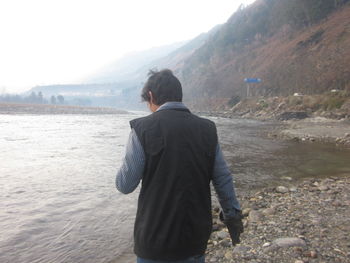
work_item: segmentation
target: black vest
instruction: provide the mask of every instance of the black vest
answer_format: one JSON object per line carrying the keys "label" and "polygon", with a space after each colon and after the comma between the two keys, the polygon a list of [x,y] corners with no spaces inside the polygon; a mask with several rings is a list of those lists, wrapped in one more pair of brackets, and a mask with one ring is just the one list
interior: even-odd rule
{"label": "black vest", "polygon": [[196,116],[186,109],[169,109],[158,111],[146,117],[130,121],[131,126],[135,131],[145,151],[146,161],[142,181],[142,185],[138,201],[138,207],[134,230],[134,250],[136,255],[142,258],[157,260],[181,260],[195,255],[204,254],[206,249],[212,226],[210,182],[212,177],[217,141],[216,127],[213,122]]}

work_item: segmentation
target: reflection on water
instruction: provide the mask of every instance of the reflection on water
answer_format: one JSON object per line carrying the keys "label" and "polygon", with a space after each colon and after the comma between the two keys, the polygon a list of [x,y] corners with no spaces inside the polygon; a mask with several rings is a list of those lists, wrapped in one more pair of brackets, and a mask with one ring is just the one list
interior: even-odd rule
{"label": "reflection on water", "polygon": [[[0,262],[109,262],[116,258],[125,263],[125,251],[129,251],[132,244],[132,231],[135,214],[137,193],[125,196],[115,191],[115,175],[123,156],[124,148],[129,132],[129,120],[138,115],[28,115],[24,116],[0,115],[0,189]],[[275,141],[262,136],[275,124],[244,120],[234,120],[213,118],[217,125],[224,153],[234,173],[238,188],[263,186],[284,176],[319,176],[350,171],[350,153],[328,145],[304,144]]]}

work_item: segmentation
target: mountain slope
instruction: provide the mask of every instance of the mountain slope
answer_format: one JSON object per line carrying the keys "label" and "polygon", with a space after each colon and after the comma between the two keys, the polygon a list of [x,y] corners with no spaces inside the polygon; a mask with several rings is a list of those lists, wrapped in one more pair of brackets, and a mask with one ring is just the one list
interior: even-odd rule
{"label": "mountain slope", "polygon": [[137,71],[145,76],[145,72],[146,72],[150,69],[156,68],[159,69],[168,68],[172,69],[176,73],[178,73],[184,65],[185,61],[192,56],[192,55],[196,50],[204,45],[210,37],[211,37],[220,29],[222,25],[217,25],[207,32],[199,35],[181,47],[172,52],[166,56],[156,60],[152,61],[148,64],[141,68]]}
{"label": "mountain slope", "polygon": [[[314,11],[310,6],[303,7],[301,13],[291,4],[300,0],[259,0],[246,9],[238,10],[221,29],[212,36],[207,42],[185,61],[179,75],[183,83],[186,99],[193,104],[202,108],[210,103],[221,103],[235,96],[243,98],[247,95],[244,78],[251,77],[258,77],[264,81],[260,84],[252,86],[252,94],[265,96],[288,95],[298,92],[305,94],[317,94],[333,89],[344,89],[349,88],[350,76],[350,6],[343,1],[339,1],[340,6],[332,6],[335,2],[322,0],[325,4]],[[295,12],[290,14],[285,12]],[[287,8],[295,8],[291,10]]]}
{"label": "mountain slope", "polygon": [[117,60],[111,64],[106,66],[85,80],[83,81],[86,83],[104,83],[119,82],[128,81],[134,77],[134,73],[141,67],[147,64],[151,61],[156,60],[165,56],[187,43],[184,41],[172,44],[159,47],[152,48],[144,51],[134,52],[127,54],[120,59]]}

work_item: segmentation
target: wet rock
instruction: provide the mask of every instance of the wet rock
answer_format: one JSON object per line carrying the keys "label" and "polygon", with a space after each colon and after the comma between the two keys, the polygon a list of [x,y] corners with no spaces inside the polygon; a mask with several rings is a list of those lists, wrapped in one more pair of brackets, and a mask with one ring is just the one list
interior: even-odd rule
{"label": "wet rock", "polygon": [[289,189],[287,187],[283,186],[279,186],[277,187],[276,188],[276,192],[281,193],[285,193],[289,192]]}

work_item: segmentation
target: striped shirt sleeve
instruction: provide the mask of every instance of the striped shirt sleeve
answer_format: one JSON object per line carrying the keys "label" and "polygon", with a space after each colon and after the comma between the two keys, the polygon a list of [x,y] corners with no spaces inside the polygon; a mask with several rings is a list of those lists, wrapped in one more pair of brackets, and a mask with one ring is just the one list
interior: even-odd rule
{"label": "striped shirt sleeve", "polygon": [[145,163],[145,154],[142,146],[133,128],[130,133],[128,141],[126,147],[126,151],[124,159],[122,164],[116,176],[116,189],[124,194],[127,194],[133,192],[141,181],[144,169]]}
{"label": "striped shirt sleeve", "polygon": [[236,210],[240,210],[240,206],[238,201],[236,195],[234,187],[233,180],[231,173],[225,160],[221,149],[219,144],[217,144],[215,160],[213,176],[213,180],[212,178],[214,188],[218,196],[218,199],[223,211],[225,218],[229,218],[235,216]]}

